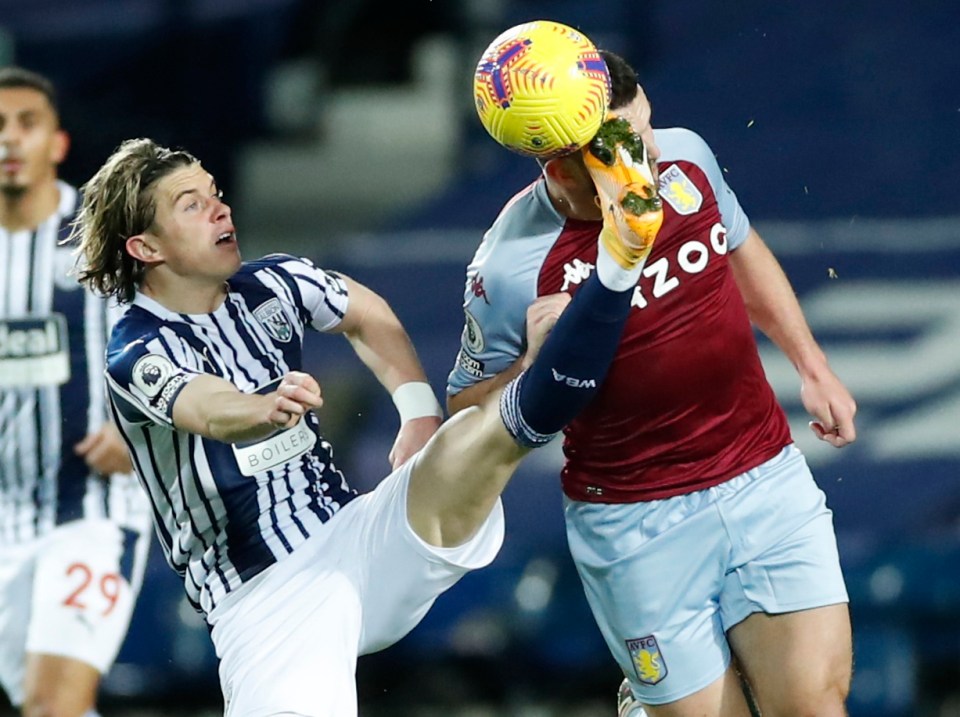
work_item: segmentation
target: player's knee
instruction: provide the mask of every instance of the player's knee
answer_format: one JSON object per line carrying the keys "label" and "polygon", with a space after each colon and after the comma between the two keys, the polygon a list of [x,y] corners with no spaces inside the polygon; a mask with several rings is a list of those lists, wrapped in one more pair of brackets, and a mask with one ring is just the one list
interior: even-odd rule
{"label": "player's knee", "polygon": [[850,679],[837,674],[819,687],[803,690],[789,690],[781,693],[775,698],[776,704],[760,705],[763,715],[775,717],[846,717],[845,703],[849,693]]}

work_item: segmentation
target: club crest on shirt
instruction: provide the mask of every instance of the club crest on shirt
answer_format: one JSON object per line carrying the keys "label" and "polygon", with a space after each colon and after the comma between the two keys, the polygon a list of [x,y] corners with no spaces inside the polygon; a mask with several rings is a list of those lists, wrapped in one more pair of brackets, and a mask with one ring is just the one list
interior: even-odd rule
{"label": "club crest on shirt", "polygon": [[465,324],[462,339],[464,345],[470,352],[475,354],[483,351],[485,344],[484,338],[479,324],[469,311],[465,310]]}
{"label": "club crest on shirt", "polygon": [[165,386],[175,371],[172,362],[164,356],[155,354],[148,354],[143,356],[134,364],[132,372],[132,383],[150,399],[155,398]]}
{"label": "club crest on shirt", "polygon": [[282,308],[278,299],[273,298],[257,307],[253,312],[254,316],[260,323],[268,334],[274,339],[285,343],[290,341],[293,335],[293,328]]}
{"label": "club crest on shirt", "polygon": [[658,185],[660,196],[669,203],[679,215],[690,215],[696,213],[701,207],[703,200],[703,195],[685,173],[676,165],[672,165],[660,175]]}
{"label": "club crest on shirt", "polygon": [[630,654],[632,663],[639,681],[648,685],[655,685],[664,679],[668,673],[667,667],[661,653],[656,639],[652,634],[643,637],[625,640],[626,646]]}

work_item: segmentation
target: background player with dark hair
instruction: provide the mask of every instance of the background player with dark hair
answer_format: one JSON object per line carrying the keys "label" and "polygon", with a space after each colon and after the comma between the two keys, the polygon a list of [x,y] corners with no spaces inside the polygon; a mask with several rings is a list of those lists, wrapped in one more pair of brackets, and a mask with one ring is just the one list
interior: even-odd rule
{"label": "background player with dark hair", "polygon": [[[818,437],[840,448],[855,439],[855,405],[812,336],[784,273],[743,212],[705,141],[687,129],[652,130],[651,107],[631,67],[618,55],[602,52],[612,77],[612,112],[628,120],[647,148],[664,207],[663,227],[633,292],[631,313],[617,356],[597,397],[565,430],[563,484],[569,545],[596,620],[631,689],[623,690],[622,715],[633,709],[633,694],[654,715],[728,717],[749,715],[730,657],[735,655],[764,715],[842,715],[851,676],[851,637],[847,601],[830,512],[790,434],[785,416],[765,378],[750,321],[764,331],[795,365],[802,381],[801,396]],[[595,183],[581,154],[543,162],[541,178],[512,198],[487,233],[467,271],[463,344],[447,385],[451,413],[480,402],[523,369],[526,334],[593,275],[596,263],[596,238],[602,227]],[[470,288],[481,281],[485,292],[481,299]]]}
{"label": "background player with dark hair", "polygon": [[127,629],[143,573],[149,520],[146,502],[132,473],[126,448],[108,417],[102,364],[111,315],[106,302],[83,289],[69,273],[75,262],[73,248],[61,245],[79,204],[78,191],[57,178],[57,168],[68,151],[69,139],[60,126],[54,88],[46,78],[18,67],[0,68],[0,679],[12,703],[21,707],[25,716],[77,717],[94,710],[98,683],[115,658]]}

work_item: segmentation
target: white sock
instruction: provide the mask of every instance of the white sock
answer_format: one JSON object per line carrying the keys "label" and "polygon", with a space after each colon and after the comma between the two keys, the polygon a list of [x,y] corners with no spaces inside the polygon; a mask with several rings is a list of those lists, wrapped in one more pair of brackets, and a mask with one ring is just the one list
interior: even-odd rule
{"label": "white sock", "polygon": [[634,287],[639,280],[645,264],[645,259],[632,269],[626,270],[614,259],[606,248],[602,240],[598,240],[598,254],[596,270],[601,283],[607,288],[613,291],[625,291]]}

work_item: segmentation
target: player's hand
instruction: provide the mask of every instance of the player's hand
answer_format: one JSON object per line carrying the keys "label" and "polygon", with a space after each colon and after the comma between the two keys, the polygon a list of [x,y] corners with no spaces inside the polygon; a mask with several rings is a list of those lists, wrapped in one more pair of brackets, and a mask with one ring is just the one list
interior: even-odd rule
{"label": "player's hand", "polygon": [[316,379],[307,373],[296,371],[285,373],[276,390],[269,395],[272,401],[272,406],[268,416],[269,423],[281,428],[289,428],[295,425],[308,410],[319,408],[323,403],[320,386]]}
{"label": "player's hand", "polygon": [[527,349],[522,361],[522,366],[525,370],[532,364],[548,335],[571,300],[571,296],[566,291],[539,297],[528,307],[526,314],[526,331]]}
{"label": "player's hand", "polygon": [[814,419],[809,425],[816,436],[838,448],[853,442],[856,438],[854,419],[857,408],[854,399],[839,378],[827,367],[822,373],[815,377],[806,376],[802,378],[801,397],[804,407]]}
{"label": "player's hand", "polygon": [[425,416],[405,421],[402,425],[388,457],[391,465],[394,470],[402,465],[422,448],[436,432],[441,424],[441,418],[434,416]]}
{"label": "player's hand", "polygon": [[100,475],[106,476],[116,473],[129,473],[132,469],[132,465],[127,447],[113,423],[106,423],[97,431],[89,434],[74,446],[74,450],[77,455],[81,456],[89,467]]}

